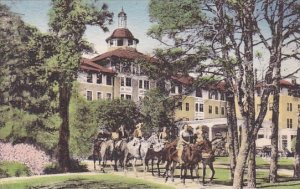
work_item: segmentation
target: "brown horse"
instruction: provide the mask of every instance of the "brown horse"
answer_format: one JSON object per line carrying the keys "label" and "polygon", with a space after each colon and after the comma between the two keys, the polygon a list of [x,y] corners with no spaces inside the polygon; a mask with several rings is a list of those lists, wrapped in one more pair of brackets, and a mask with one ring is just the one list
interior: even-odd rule
{"label": "brown horse", "polygon": [[[191,174],[193,180],[193,176],[192,171],[195,166],[197,169],[196,174],[199,181],[198,167],[198,163],[202,161],[201,155],[203,147],[203,144],[188,144],[190,145],[185,145],[183,149],[182,156],[183,163],[181,166],[181,176],[184,169],[183,182],[184,183],[185,183],[186,173],[187,175],[187,170],[189,167]],[[166,177],[165,181],[167,182],[169,176],[168,171],[170,171],[171,175],[171,180],[174,181],[174,172],[176,168],[176,164],[180,162],[178,154],[178,150],[175,148],[168,150],[167,153]],[[170,170],[170,166],[171,164],[171,168]]]}
{"label": "brown horse", "polygon": [[210,141],[208,139],[204,139],[203,141],[197,143],[198,145],[202,145],[203,147],[201,155],[202,159],[202,167],[203,173],[202,180],[203,186],[205,183],[206,169],[206,165],[208,165],[212,173],[210,178],[210,182],[212,182],[213,178],[214,178],[215,172],[213,165],[214,160],[215,162],[214,151],[212,149],[212,145]]}

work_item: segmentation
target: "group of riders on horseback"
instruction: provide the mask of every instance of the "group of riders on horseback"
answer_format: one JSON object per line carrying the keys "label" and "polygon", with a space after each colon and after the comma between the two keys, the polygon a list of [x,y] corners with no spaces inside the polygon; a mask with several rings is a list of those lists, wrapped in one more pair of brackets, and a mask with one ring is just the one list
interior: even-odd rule
{"label": "group of riders on horseback", "polygon": [[214,171],[212,163],[214,159],[213,151],[211,142],[207,139],[207,134],[200,125],[194,129],[187,124],[183,125],[178,137],[174,140],[170,141],[171,137],[167,128],[163,127],[161,131],[157,133],[154,133],[146,140],[141,129],[143,123],[138,123],[131,135],[122,124],[115,132],[107,132],[109,130],[101,129],[94,141],[94,169],[95,167],[96,156],[98,153],[99,163],[102,159],[104,172],[104,162],[108,159],[115,161],[115,170],[117,170],[117,161],[126,171],[126,165],[129,159],[134,159],[133,167],[136,173],[135,164],[137,159],[141,159],[144,166],[144,172],[148,166],[148,161],[152,159],[152,175],[153,173],[153,160],[157,160],[158,174],[160,176],[159,165],[161,161],[166,162],[166,170],[165,174],[167,182],[168,176],[168,172],[170,169],[172,181],[175,167],[178,162],[181,167],[181,176],[184,169],[183,179],[185,178],[187,169],[190,169],[192,175],[193,169],[197,168],[196,174],[197,174],[199,180],[198,169],[198,165],[201,161],[203,165],[203,182],[204,184],[205,168],[208,164],[212,172],[211,181],[214,175]]}

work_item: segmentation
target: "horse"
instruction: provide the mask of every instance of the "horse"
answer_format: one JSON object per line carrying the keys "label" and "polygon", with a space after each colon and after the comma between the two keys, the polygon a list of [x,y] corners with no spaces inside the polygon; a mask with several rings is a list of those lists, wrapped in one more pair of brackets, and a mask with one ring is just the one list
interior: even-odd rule
{"label": "horse", "polygon": [[181,167],[181,176],[184,169],[184,174],[182,177],[182,181],[185,185],[185,181],[188,167],[190,170],[192,180],[194,180],[193,175],[193,169],[195,166],[196,170],[196,174],[198,182],[200,183],[199,174],[199,170],[198,172],[199,166],[199,164],[202,160],[202,156],[201,156],[203,148],[204,148],[203,144],[188,144],[184,146],[183,150],[182,159],[184,163]]}
{"label": "horse", "polygon": [[212,173],[210,178],[210,182],[212,182],[213,178],[214,178],[215,172],[213,164],[214,160],[215,162],[214,152],[212,148],[212,146],[209,140],[206,139],[198,143],[198,145],[203,145],[202,153],[201,154],[202,158],[201,163],[202,161],[202,171],[203,169],[202,181],[203,185],[205,184],[206,168],[207,164],[208,165]]}
{"label": "horse", "polygon": [[160,169],[159,165],[160,163],[163,159],[164,147],[164,143],[160,141],[159,140],[156,134],[155,134],[148,138],[147,141],[149,143],[150,147],[148,150],[146,157],[146,165],[148,169],[148,164],[150,159],[151,161],[151,170],[153,177],[154,175],[153,166],[155,158],[157,161],[158,176],[160,176]]}
{"label": "horse", "polygon": [[102,170],[104,172],[105,172],[104,170],[105,164],[109,156],[110,158],[114,149],[114,144],[113,140],[109,140],[107,141],[98,141],[94,142],[94,150],[93,154],[94,164],[94,168],[96,171],[96,164],[95,166],[96,158],[96,153],[97,155],[99,160],[99,164],[101,167],[101,161],[102,163],[102,167],[99,169]]}
{"label": "horse", "polygon": [[124,167],[125,162],[126,164],[125,157],[125,152],[126,154],[128,150],[127,147],[127,143],[126,139],[122,139],[120,140],[115,143],[115,146],[113,154],[113,160],[115,161],[114,170],[117,171],[118,171],[117,165],[119,161],[119,163],[123,169]]}
{"label": "horse", "polygon": [[148,142],[142,139],[140,140],[136,138],[134,138],[134,139],[127,143],[126,147],[124,151],[124,164],[123,162],[124,168],[124,172],[128,171],[127,170],[127,166],[126,164],[128,160],[132,158],[133,159],[133,163],[132,163],[135,175],[137,176],[136,165],[136,161],[139,159],[141,159],[143,164],[144,174],[146,173],[146,157],[148,150],[150,146]]}

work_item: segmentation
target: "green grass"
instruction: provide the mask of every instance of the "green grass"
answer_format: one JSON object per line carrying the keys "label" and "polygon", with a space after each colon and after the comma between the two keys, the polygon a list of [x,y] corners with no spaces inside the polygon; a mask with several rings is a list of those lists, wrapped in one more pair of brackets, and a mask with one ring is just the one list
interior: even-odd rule
{"label": "green grass", "polygon": [[19,176],[28,176],[30,175],[30,171],[28,167],[26,165],[16,162],[12,162],[4,161],[0,163],[0,169],[7,174],[8,177]]}
{"label": "green grass", "polygon": [[139,179],[122,176],[107,174],[99,174],[85,175],[76,174],[72,175],[58,175],[46,177],[33,178],[35,177],[19,180],[13,180],[0,182],[0,189],[16,189],[39,188],[51,188],[49,187],[58,188],[87,188],[91,189],[118,188],[123,189],[127,188],[138,189],[173,189],[173,187],[162,184],[159,184],[152,182]]}

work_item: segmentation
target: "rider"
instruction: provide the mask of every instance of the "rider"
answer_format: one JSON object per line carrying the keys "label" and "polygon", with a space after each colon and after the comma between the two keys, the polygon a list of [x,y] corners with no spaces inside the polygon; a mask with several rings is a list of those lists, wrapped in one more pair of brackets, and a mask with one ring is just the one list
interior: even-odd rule
{"label": "rider", "polygon": [[126,140],[128,137],[128,135],[126,131],[125,130],[125,126],[123,125],[121,125],[117,132],[119,133],[119,139]]}
{"label": "rider", "polygon": [[133,137],[137,139],[141,140],[143,136],[143,134],[141,130],[142,123],[140,123],[136,125],[136,128],[133,133]]}
{"label": "rider", "polygon": [[104,131],[106,130],[102,128],[98,131],[100,132],[97,134],[97,140],[102,141],[107,141],[109,137],[109,133],[108,135],[107,131]]}
{"label": "rider", "polygon": [[[140,157],[141,157],[141,141],[143,138],[143,134],[141,130],[142,123],[138,123],[136,126],[136,128],[133,133],[133,137],[135,141],[136,139],[138,142],[139,147],[138,149]],[[134,146],[137,144],[132,145]]]}
{"label": "rider", "polygon": [[178,151],[178,157],[181,165],[183,163],[182,158],[181,159],[183,151],[183,146],[187,144],[190,144],[191,137],[190,132],[188,129],[188,124],[184,124],[182,129],[179,134],[179,139],[177,147]]}
{"label": "rider", "polygon": [[158,138],[161,142],[166,143],[168,139],[167,127],[163,127],[163,128],[162,132],[159,133]]}

